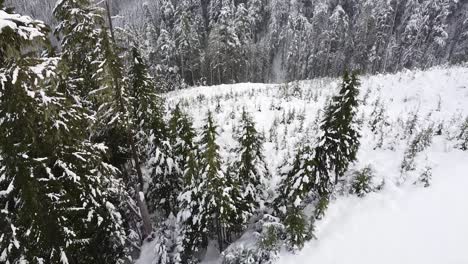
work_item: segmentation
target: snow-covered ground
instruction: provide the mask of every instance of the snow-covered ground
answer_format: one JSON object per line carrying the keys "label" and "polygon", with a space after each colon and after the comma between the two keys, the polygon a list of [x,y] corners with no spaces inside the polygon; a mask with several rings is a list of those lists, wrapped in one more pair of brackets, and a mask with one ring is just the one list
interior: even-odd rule
{"label": "snow-covered ground", "polygon": [[415,263],[426,264],[439,264],[443,263],[458,264],[468,264],[468,190],[468,155],[459,151],[446,152],[442,143],[428,151],[434,164],[432,187],[424,188],[415,186],[395,187],[389,187],[378,193],[373,193],[364,198],[350,197],[340,198],[332,203],[324,220],[318,223],[316,236],[318,240],[307,243],[303,250],[296,255],[285,253],[280,260],[279,264],[314,263],[327,264],[350,263],[411,264]]}
{"label": "snow-covered ground", "polygon": [[[383,190],[369,194],[363,198],[345,194],[332,201],[324,219],[316,223],[316,233],[317,239],[306,244],[303,250],[294,254],[284,252],[279,260],[280,264],[305,263],[388,263],[455,264],[468,263],[468,151],[458,150],[456,137],[462,123],[468,115],[468,67],[436,68],[425,71],[410,71],[389,75],[363,76],[360,97],[362,101],[359,113],[362,135],[358,161],[351,169],[360,169],[370,164],[375,172],[374,184],[385,182]],[[327,100],[336,92],[341,80],[326,78],[284,85],[266,84],[242,84],[195,88],[174,92],[167,95],[169,109],[179,102],[193,118],[196,128],[202,127],[207,110],[213,111],[218,124],[223,158],[227,162],[237,155],[230,150],[237,144],[233,136],[243,106],[253,114],[259,131],[263,131],[267,140],[265,147],[266,160],[273,175],[269,186],[273,191],[280,180],[276,169],[288,158],[292,156],[299,145],[309,142],[313,143],[318,131],[318,123]],[[432,128],[430,144],[417,152],[414,158],[414,169],[406,172],[401,170],[401,164],[410,144],[419,133]],[[413,183],[427,170],[432,171],[432,183],[428,188]],[[377,125],[376,131],[371,131],[371,122],[376,119],[376,112],[381,112],[382,120]]]}

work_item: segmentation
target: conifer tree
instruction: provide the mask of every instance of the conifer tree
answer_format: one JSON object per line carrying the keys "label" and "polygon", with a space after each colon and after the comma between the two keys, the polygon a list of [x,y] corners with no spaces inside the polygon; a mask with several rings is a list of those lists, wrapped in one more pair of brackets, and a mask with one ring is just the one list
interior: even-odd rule
{"label": "conifer tree", "polygon": [[280,196],[276,201],[277,208],[284,212],[289,207],[300,207],[303,201],[313,188],[317,182],[318,177],[317,168],[319,167],[315,158],[316,157],[315,152],[310,146],[307,145],[300,149],[292,161],[291,165],[287,164],[281,169],[281,173],[283,176],[283,181],[280,188]]}
{"label": "conifer tree", "polygon": [[104,9],[94,5],[94,0],[60,0],[54,10],[54,14],[59,23],[55,31],[56,35],[61,36],[61,54],[60,73],[62,81],[61,85],[67,93],[74,97],[95,115],[94,121],[89,127],[88,132],[95,141],[105,141],[109,149],[109,162],[120,169],[129,158],[129,148],[123,122],[124,116],[118,114],[122,108],[123,102],[126,98],[121,82],[122,76],[122,66],[116,53],[116,47],[111,41],[104,17]]}
{"label": "conifer tree", "polygon": [[179,69],[177,65],[178,52],[175,39],[174,38],[174,33],[168,24],[162,22],[160,34],[157,41],[157,48],[159,63],[156,67],[158,80],[161,84],[160,86],[161,92],[165,92],[175,90],[180,83],[180,76]]}
{"label": "conifer tree", "polygon": [[238,139],[240,145],[234,152],[239,154],[238,158],[233,164],[240,191],[240,203],[237,208],[241,211],[237,213],[241,218],[241,223],[246,223],[259,207],[264,205],[264,199],[262,191],[266,180],[269,176],[268,170],[264,159],[263,150],[263,145],[264,139],[262,135],[257,132],[254,121],[248,112],[244,108],[243,110],[241,120],[242,132]]}
{"label": "conifer tree", "polygon": [[174,29],[175,33],[175,40],[178,51],[179,58],[180,72],[182,79],[189,84],[195,84],[197,77],[195,71],[196,67],[199,66],[200,61],[199,56],[200,56],[201,38],[197,29],[196,13],[193,13],[192,9],[196,8],[196,3],[183,0],[177,7],[176,12],[176,20]]}
{"label": "conifer tree", "polygon": [[468,149],[468,118],[467,116],[460,126],[460,131],[457,136],[458,143],[457,146],[462,150],[467,151]]}
{"label": "conifer tree", "polygon": [[309,224],[303,213],[304,201],[311,193],[317,185],[320,173],[320,167],[316,159],[316,153],[307,145],[302,148],[298,152],[290,165],[285,165],[282,169],[283,180],[279,188],[280,193],[274,202],[274,206],[278,214],[282,217],[287,233],[287,241],[290,248],[294,250],[302,247],[305,242],[313,237],[310,231]]}
{"label": "conifer tree", "polygon": [[199,187],[200,181],[200,172],[198,151],[194,149],[189,152],[184,172],[184,187],[178,198],[180,210],[177,217],[182,225],[182,230],[181,234],[183,247],[183,251],[181,255],[181,258],[184,263],[192,263],[191,261],[195,259],[195,254],[200,251],[205,242],[205,234],[199,231],[199,225],[198,218],[201,208],[200,191]]}
{"label": "conifer tree", "polygon": [[[135,123],[132,119],[128,93],[128,81],[122,77],[124,72],[118,48],[115,42],[110,13],[108,9],[108,29],[105,23],[103,9],[98,7],[90,0],[62,0],[57,3],[54,13],[60,23],[56,32],[62,36],[63,63],[61,67],[63,78],[62,86],[73,87],[66,92],[83,101],[88,105],[94,116],[89,133],[94,142],[104,142],[110,148],[108,160],[111,164],[119,168],[126,175],[132,178],[137,176],[138,185],[134,186],[129,185],[132,181],[127,179],[126,188],[136,199],[143,222],[142,233],[145,238],[151,231],[151,224],[143,193],[144,182],[138,146],[135,139]],[[87,78],[92,81],[92,90],[88,90]],[[129,160],[131,160],[134,171],[128,170]]]}
{"label": "conifer tree", "polygon": [[183,248],[180,231],[180,227],[176,218],[171,214],[166,220],[162,222],[160,226],[154,233],[152,242],[155,246],[154,247],[155,252],[154,256],[155,258],[151,260],[151,263],[156,264],[174,264],[185,263],[187,262],[182,262],[181,255]]}
{"label": "conifer tree", "polygon": [[199,209],[198,216],[193,218],[197,220],[198,231],[209,235],[207,238],[212,238],[217,239],[220,250],[223,250],[227,241],[227,230],[233,226],[233,220],[236,213],[236,206],[235,202],[232,198],[233,183],[229,181],[221,167],[222,163],[219,153],[219,146],[216,142],[217,132],[217,127],[213,119],[211,112],[209,112],[202,132],[199,167],[200,169],[198,190],[201,208]]}
{"label": "conifer tree", "polygon": [[88,124],[88,112],[71,97],[58,91],[57,58],[42,58],[35,56],[41,48],[47,47],[39,44],[46,42],[46,29],[42,23],[3,9],[0,2],[1,23],[0,40],[1,66],[0,75],[0,205],[2,209],[0,213],[0,263],[74,263],[78,262],[123,263],[125,257],[123,246],[126,236],[122,226],[122,219],[113,203],[118,201],[117,192],[120,188],[120,184],[115,178],[116,169],[102,160],[102,153],[106,149],[102,145],[89,142],[83,128]]}
{"label": "conifer tree", "polygon": [[177,214],[177,198],[182,188],[182,179],[180,176],[181,172],[174,158],[168,136],[167,135],[167,128],[163,127],[164,134],[154,135],[154,138],[150,144],[150,149],[149,156],[151,157],[147,164],[150,171],[151,182],[148,188],[148,197],[150,208],[153,212],[160,212],[166,217],[172,213]]}
{"label": "conifer tree", "polygon": [[[151,180],[148,190],[148,196],[150,207],[153,212],[159,211],[164,217],[168,217],[172,212],[175,216],[178,211],[178,205],[177,198],[182,190],[183,186],[183,168],[179,163],[185,162],[182,156],[187,154],[187,147],[191,149],[191,138],[195,135],[187,118],[183,115],[178,106],[167,126],[162,115],[164,111],[162,99],[154,93],[150,98],[148,93],[142,92],[145,94],[147,101],[140,102],[141,95],[135,98],[137,103],[141,104],[142,109],[148,109],[148,113],[141,115],[149,118],[149,127],[150,135],[147,137],[150,138],[147,156],[150,157],[147,163]],[[151,103],[151,107],[143,106]],[[179,131],[181,138],[179,137]]]}
{"label": "conifer tree", "polygon": [[192,123],[187,114],[182,111],[178,104],[171,113],[171,117],[169,121],[169,127],[170,143],[172,147],[172,152],[176,163],[182,178],[187,166],[188,159],[190,154],[195,148],[194,143],[195,137],[196,135]]}
{"label": "conifer tree", "polygon": [[55,34],[61,37],[61,73],[67,93],[76,97],[86,106],[95,112],[102,102],[100,97],[109,93],[100,91],[103,65],[97,62],[102,59],[104,51],[103,52],[102,38],[105,29],[104,25],[103,10],[92,5],[92,0],[59,0],[54,10],[54,16],[60,22],[55,30]]}
{"label": "conifer tree", "polygon": [[305,243],[313,238],[313,234],[310,228],[305,215],[302,209],[297,207],[293,207],[288,210],[283,221],[285,227],[287,243],[289,250],[294,251],[299,250],[303,247]]}
{"label": "conifer tree", "polygon": [[150,75],[144,61],[136,47],[132,47],[132,62],[129,74],[130,84],[129,90],[131,110],[131,118],[134,124],[136,143],[139,147],[143,163],[147,159],[145,151],[152,135],[153,134],[162,134],[159,122],[162,122],[163,104],[163,99],[157,95],[154,80]]}
{"label": "conifer tree", "polygon": [[339,178],[345,173],[350,163],[356,161],[356,156],[359,146],[359,139],[360,135],[356,123],[356,116],[358,104],[358,96],[359,92],[358,88],[360,84],[357,75],[345,73],[339,94],[333,97],[325,112],[325,116],[320,127],[323,133],[319,140],[319,144],[316,150],[317,162],[326,168],[330,175],[322,175],[322,186],[329,186],[323,188],[322,191],[327,191],[326,189],[337,183]]}
{"label": "conifer tree", "polygon": [[300,150],[294,159],[292,166],[286,166],[283,170],[284,179],[280,187],[281,193],[275,202],[277,209],[284,217],[284,223],[288,231],[290,243],[294,246],[301,247],[306,240],[311,238],[310,229],[314,227],[312,222],[309,226],[302,212],[304,199],[313,194],[318,195],[319,201],[316,206],[315,218],[321,218],[328,203],[329,196],[338,180],[346,171],[350,163],[354,162],[359,145],[359,133],[355,124],[356,109],[358,105],[357,99],[359,82],[355,74],[349,76],[346,72],[339,95],[335,96],[326,110],[325,116],[321,126],[322,134],[319,138],[319,144],[313,149],[307,145]]}
{"label": "conifer tree", "polygon": [[222,5],[219,16],[216,23],[214,24],[209,36],[209,47],[213,52],[210,53],[210,66],[211,72],[210,74],[212,83],[216,82],[217,83],[237,81],[236,71],[238,68],[238,56],[237,52],[239,52],[240,42],[236,33],[236,30],[234,22],[234,8],[230,1],[226,1]]}
{"label": "conifer tree", "polygon": [[198,231],[198,225],[194,219],[198,214],[200,206],[200,199],[198,186],[200,182],[200,171],[198,150],[196,146],[196,135],[191,122],[186,114],[181,110],[179,104],[173,109],[169,125],[174,156],[181,172],[182,172],[183,184],[182,190],[178,198],[178,207],[179,209],[177,218],[181,225],[181,230],[180,234],[182,246],[182,251],[180,255],[182,263],[192,263],[195,259],[195,255],[200,249],[204,235]]}
{"label": "conifer tree", "polygon": [[[162,217],[168,217],[171,213],[177,215],[179,208],[178,197],[182,191],[184,186],[183,173],[184,167],[180,166],[185,162],[183,155],[188,155],[190,151],[192,133],[190,124],[183,121],[189,121],[183,117],[181,112],[174,114],[168,125],[162,116],[153,116],[152,130],[153,132],[149,148],[149,156],[151,157],[147,164],[150,170],[151,181],[148,190],[148,198],[150,202],[150,207],[152,211],[162,213]],[[184,130],[183,133],[189,134],[183,135],[184,139],[179,138],[178,130]],[[182,122],[178,125],[179,117]]]}
{"label": "conifer tree", "polygon": [[249,70],[250,65],[248,56],[250,56],[248,52],[251,47],[252,39],[252,27],[250,19],[249,12],[244,4],[240,3],[236,8],[234,20],[234,29],[236,33],[239,42],[237,51],[235,51],[238,57],[238,62],[237,64],[239,72],[238,80],[240,81],[247,80],[250,69]]}

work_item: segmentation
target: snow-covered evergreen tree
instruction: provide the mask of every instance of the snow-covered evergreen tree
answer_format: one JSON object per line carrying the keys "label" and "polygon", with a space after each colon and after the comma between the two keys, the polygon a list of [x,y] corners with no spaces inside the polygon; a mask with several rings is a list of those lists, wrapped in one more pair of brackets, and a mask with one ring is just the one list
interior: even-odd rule
{"label": "snow-covered evergreen tree", "polygon": [[460,130],[457,136],[458,143],[457,146],[462,150],[467,151],[468,149],[468,118],[467,116],[460,126]]}
{"label": "snow-covered evergreen tree", "polygon": [[156,66],[157,77],[160,84],[160,92],[165,92],[174,90],[179,88],[181,82],[180,77],[179,67],[177,65],[178,52],[179,52],[174,35],[174,33],[170,27],[162,20],[160,28],[160,33],[157,42],[157,46],[158,62],[159,62]]}
{"label": "snow-covered evergreen tree", "polygon": [[359,92],[358,88],[360,84],[357,75],[345,73],[339,94],[333,97],[325,112],[325,116],[320,127],[323,133],[319,139],[319,143],[316,149],[317,163],[325,167],[329,175],[321,175],[321,192],[331,193],[331,188],[346,171],[349,165],[356,160],[356,156],[359,146],[359,130],[356,123],[356,116],[358,104],[358,96]]}
{"label": "snow-covered evergreen tree", "polygon": [[342,86],[338,95],[334,97],[327,109],[321,127],[323,135],[319,137],[319,144],[313,149],[307,145],[301,148],[290,165],[282,167],[283,181],[280,187],[280,195],[276,198],[275,205],[278,212],[283,215],[283,219],[289,238],[292,247],[301,247],[305,241],[312,238],[311,229],[314,223],[309,223],[303,214],[304,200],[314,194],[321,199],[316,206],[316,219],[321,217],[328,202],[328,197],[333,191],[334,186],[347,169],[350,163],[355,162],[357,150],[359,146],[359,134],[355,122],[355,117],[358,104],[357,99],[359,82],[356,75],[345,74]]}
{"label": "snow-covered evergreen tree", "polygon": [[279,188],[279,195],[274,202],[277,212],[282,218],[286,230],[288,243],[290,249],[294,250],[302,247],[305,241],[309,240],[313,237],[310,230],[312,223],[309,223],[303,212],[304,205],[304,201],[318,186],[323,167],[318,162],[316,154],[310,146],[307,145],[300,149],[290,164],[287,163],[281,170],[283,176],[283,180]]}
{"label": "snow-covered evergreen tree", "polygon": [[245,5],[242,3],[237,6],[234,19],[234,29],[236,33],[239,44],[238,49],[236,52],[238,57],[238,61],[237,65],[239,73],[238,74],[238,81],[244,81],[248,80],[248,76],[252,68],[249,61],[252,58],[249,58],[250,53],[249,50],[252,46],[253,37],[251,21],[250,15]]}
{"label": "snow-covered evergreen tree", "polygon": [[57,58],[41,58],[35,56],[37,44],[44,43],[46,36],[45,27],[42,23],[3,9],[0,2],[0,19],[2,27],[0,31],[0,41],[2,66],[0,70],[0,135],[0,205],[2,209],[0,213],[0,263],[67,263],[80,261],[85,262],[122,263],[126,258],[123,248],[126,236],[121,217],[113,203],[120,202],[117,194],[121,186],[115,177],[117,169],[102,160],[103,145],[89,142],[84,127],[89,123],[87,110],[72,97],[59,91],[59,80],[57,74]]}
{"label": "snow-covered evergreen tree", "polygon": [[134,132],[139,149],[142,153],[142,158],[148,153],[144,153],[151,136],[151,133],[162,134],[160,130],[152,131],[155,126],[154,121],[162,120],[163,108],[163,101],[161,97],[156,94],[156,85],[153,79],[149,74],[147,67],[137,48],[133,46],[132,51],[132,61],[129,76],[130,85],[128,94],[130,95],[131,111],[131,117],[134,123]]}
{"label": "snow-covered evergreen tree", "polygon": [[123,106],[122,102],[127,98],[124,94],[124,86],[121,82],[123,70],[115,46],[111,43],[109,33],[104,21],[104,10],[96,6],[93,0],[62,0],[57,3],[53,13],[59,22],[55,33],[61,37],[61,55],[60,74],[65,92],[73,96],[94,114],[96,122],[91,123],[88,131],[96,141],[105,141],[110,148],[109,162],[120,169],[129,157],[126,135],[122,120],[124,117],[118,114]]}
{"label": "snow-covered evergreen tree", "polygon": [[[96,6],[93,0],[61,0],[55,8],[54,13],[60,22],[56,32],[62,35],[63,56],[63,63],[60,68],[63,76],[62,85],[75,87],[75,80],[79,85],[80,89],[76,90],[72,89],[69,93],[80,100],[80,93],[84,94],[83,100],[94,115],[88,132],[94,142],[104,142],[109,148],[108,162],[120,169],[124,178],[126,178],[126,188],[134,197],[138,204],[143,222],[143,236],[146,237],[151,231],[151,224],[142,191],[144,184],[143,174],[140,167],[142,163],[135,136],[136,124],[132,117],[131,104],[129,100],[128,90],[129,86],[128,79],[123,78],[124,72],[120,51],[116,42],[112,30],[112,21],[108,21],[109,28],[107,28],[104,18],[104,10]],[[81,90],[87,84],[82,82],[88,78],[93,82],[93,90]],[[86,65],[80,65],[77,61],[83,58]],[[81,48],[75,51],[75,45]],[[86,68],[89,64],[94,67]],[[136,186],[131,183],[137,182]]]}
{"label": "snow-covered evergreen tree", "polygon": [[280,195],[277,199],[276,204],[279,210],[285,212],[288,207],[300,207],[303,201],[310,192],[318,180],[317,177],[317,172],[318,165],[315,159],[316,155],[314,151],[311,147],[306,145],[298,151],[294,159],[286,162],[285,166],[282,167],[280,171],[283,176],[283,181],[280,188]]}
{"label": "snow-covered evergreen tree", "polygon": [[77,96],[80,101],[96,112],[102,100],[106,100],[104,96],[109,96],[109,91],[104,92],[100,90],[102,77],[103,65],[98,61],[102,61],[103,53],[103,48],[102,37],[105,32],[105,22],[103,16],[103,10],[93,5],[93,0],[62,0],[57,2],[54,12],[54,16],[59,22],[54,34],[61,36],[61,74],[66,88],[66,92],[73,96]]}
{"label": "snow-covered evergreen tree", "polygon": [[177,105],[171,113],[171,117],[169,121],[169,127],[170,143],[172,147],[172,152],[180,172],[183,175],[187,167],[188,160],[191,152],[194,150],[195,146],[195,142],[194,142],[196,134],[191,121],[187,114],[183,112],[179,105]]}
{"label": "snow-covered evergreen tree", "polygon": [[232,82],[238,80],[237,72],[239,69],[238,53],[240,49],[240,42],[236,32],[234,21],[234,14],[233,5],[227,0],[223,5],[216,23],[214,24],[209,36],[210,62],[210,78],[213,83]]}
{"label": "snow-covered evergreen tree", "polygon": [[150,158],[147,163],[151,180],[150,184],[147,191],[148,195],[149,204],[152,211],[162,214],[163,219],[171,214],[177,215],[178,209],[178,204],[177,199],[183,187],[183,182],[182,171],[177,162],[175,154],[172,149],[171,140],[168,127],[162,116],[157,116],[153,116],[152,128],[152,132],[148,155]]}
{"label": "snow-covered evergreen tree", "polygon": [[200,197],[200,191],[199,187],[200,179],[200,169],[199,164],[198,151],[195,149],[191,151],[190,150],[184,172],[184,188],[178,198],[179,206],[178,221],[181,221],[182,229],[181,235],[183,239],[182,244],[183,251],[181,255],[182,262],[191,263],[196,260],[196,254],[202,250],[202,246],[206,243],[205,234],[199,231],[199,214],[202,207]]}
{"label": "snow-covered evergreen tree", "polygon": [[154,247],[154,257],[151,261],[151,263],[156,264],[175,264],[184,263],[181,258],[181,254],[183,251],[182,237],[181,230],[179,223],[174,215],[171,214],[165,221],[163,221],[153,234],[152,236]]}
{"label": "snow-covered evergreen tree", "polygon": [[207,116],[206,123],[203,129],[200,145],[200,158],[199,165],[200,171],[199,178],[200,176],[198,189],[201,208],[199,208],[198,216],[194,216],[198,226],[198,232],[205,234],[206,238],[212,238],[217,239],[220,250],[224,250],[228,238],[226,232],[233,226],[236,213],[236,204],[232,197],[232,192],[234,188],[233,183],[227,177],[222,168],[222,161],[219,152],[219,146],[216,141],[218,134],[216,125],[210,111]]}
{"label": "snow-covered evergreen tree", "polygon": [[197,29],[197,14],[190,11],[196,7],[189,1],[184,0],[179,3],[176,10],[176,19],[174,31],[175,31],[175,40],[178,51],[181,77],[188,83],[193,84],[197,81],[196,69],[200,63],[201,41],[201,37]]}
{"label": "snow-covered evergreen tree", "polygon": [[264,191],[266,181],[269,176],[269,172],[264,159],[263,148],[263,144],[264,140],[262,135],[256,130],[252,116],[244,109],[243,110],[240,122],[242,131],[238,138],[239,144],[238,148],[234,151],[239,155],[232,166],[234,170],[240,189],[240,202],[237,207],[239,209],[238,214],[241,220],[241,224],[245,224],[258,208],[263,207],[265,203],[263,189]]}

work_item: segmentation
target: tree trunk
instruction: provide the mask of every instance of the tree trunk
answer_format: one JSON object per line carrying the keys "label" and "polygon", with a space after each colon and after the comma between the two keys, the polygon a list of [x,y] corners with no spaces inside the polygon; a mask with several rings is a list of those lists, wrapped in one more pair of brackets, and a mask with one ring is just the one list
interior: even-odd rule
{"label": "tree trunk", "polygon": [[183,55],[180,56],[181,66],[181,76],[183,80],[183,81],[187,83],[186,79],[185,78],[184,69],[185,71],[184,66],[184,59]]}

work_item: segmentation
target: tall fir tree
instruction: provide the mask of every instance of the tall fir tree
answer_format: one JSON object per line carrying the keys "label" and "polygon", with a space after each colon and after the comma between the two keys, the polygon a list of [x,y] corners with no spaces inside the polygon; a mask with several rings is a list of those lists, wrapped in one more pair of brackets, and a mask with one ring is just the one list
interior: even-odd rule
{"label": "tall fir tree", "polygon": [[75,97],[91,110],[96,111],[99,106],[109,93],[100,91],[103,66],[99,61],[102,61],[103,53],[102,38],[105,22],[102,9],[91,5],[93,0],[62,0],[57,2],[54,12],[55,19],[59,22],[55,30],[55,34],[61,37],[61,65],[60,69],[66,91],[65,92]]}
{"label": "tall fir tree", "polygon": [[201,251],[206,241],[204,242],[205,234],[200,231],[198,218],[202,209],[200,197],[200,193],[201,191],[199,187],[200,181],[200,174],[199,155],[197,149],[193,149],[188,154],[187,162],[183,173],[184,177],[184,186],[182,191],[178,198],[180,210],[177,217],[182,226],[181,239],[182,237],[183,251],[180,257],[184,263],[197,263],[196,255]]}
{"label": "tall fir tree", "polygon": [[321,168],[316,159],[316,152],[309,146],[307,145],[300,149],[294,158],[290,161],[286,161],[286,164],[281,168],[280,172],[283,178],[282,182],[279,188],[279,194],[274,202],[274,206],[278,215],[282,218],[287,234],[287,243],[289,248],[293,250],[301,248],[307,240],[311,239],[313,235],[310,231],[313,223],[308,223],[303,212],[304,202],[316,188],[321,175],[320,168]]}
{"label": "tall fir tree", "polygon": [[138,145],[142,162],[144,162],[148,159],[146,151],[147,146],[152,136],[162,134],[161,128],[163,119],[164,101],[156,92],[156,84],[150,75],[147,67],[137,47],[133,46],[131,50],[132,56],[129,78],[130,84],[129,91],[131,110],[131,119],[133,120],[134,124],[136,144]]}
{"label": "tall fir tree", "polygon": [[203,129],[201,141],[200,159],[201,179],[199,187],[201,191],[200,194],[202,209],[200,213],[199,224],[202,228],[198,231],[205,232],[209,232],[212,238],[217,238],[219,249],[222,251],[225,247],[228,238],[226,233],[233,224],[233,217],[236,213],[236,205],[232,197],[233,183],[226,176],[225,172],[222,167],[222,161],[219,153],[220,148],[216,141],[218,136],[217,127],[215,123],[211,112],[208,112],[206,123]]}
{"label": "tall fir tree", "polygon": [[181,81],[180,76],[179,67],[177,66],[178,54],[179,51],[174,36],[174,32],[170,26],[166,22],[162,21],[160,26],[161,30],[157,42],[157,51],[159,64],[156,67],[157,77],[160,84],[161,92],[165,92],[175,90],[179,86]]}
{"label": "tall fir tree", "polygon": [[212,83],[234,82],[238,80],[237,71],[239,69],[238,58],[241,43],[240,42],[236,30],[234,22],[235,17],[234,14],[234,6],[231,1],[226,1],[221,4],[223,5],[216,23],[213,24],[213,28],[210,32],[209,37],[209,49],[211,50],[209,58],[210,62],[210,79]]}
{"label": "tall fir tree", "polygon": [[95,5],[93,0],[60,0],[54,10],[54,14],[59,23],[55,31],[56,35],[61,36],[61,63],[60,68],[62,79],[62,85],[66,92],[72,96],[90,110],[96,121],[91,124],[88,133],[97,141],[106,141],[106,145],[110,148],[109,162],[115,166],[121,169],[129,158],[129,149],[122,120],[124,117],[118,114],[121,109],[121,101],[127,98],[123,93],[124,86],[120,84],[122,76],[122,66],[116,53],[116,47],[111,43],[108,29],[105,22],[103,9]]}
{"label": "tall fir tree", "polygon": [[239,155],[232,165],[234,172],[240,191],[239,195],[238,214],[240,218],[239,224],[246,224],[251,216],[261,207],[265,206],[265,196],[263,192],[266,182],[269,177],[269,173],[263,152],[263,147],[264,137],[257,131],[252,117],[244,108],[242,112],[241,121],[241,133],[238,139],[239,145],[235,151]]}
{"label": "tall fir tree", "polygon": [[218,133],[211,112],[208,112],[206,122],[201,137],[200,145],[199,160],[196,167],[199,171],[194,173],[191,171],[194,167],[191,163],[195,161],[193,156],[190,157],[188,169],[185,176],[194,176],[191,180],[191,189],[186,190],[181,197],[190,208],[186,212],[187,219],[191,219],[193,222],[191,226],[198,232],[198,237],[191,238],[202,247],[207,245],[208,239],[216,239],[220,250],[224,249],[229,239],[228,234],[229,229],[233,227],[236,214],[236,205],[233,197],[234,183],[228,179],[222,167],[222,161],[219,152],[220,148],[216,141]]}
{"label": "tall fir tree", "polygon": [[195,148],[195,142],[194,142],[196,134],[191,121],[187,114],[183,112],[179,105],[176,105],[174,109],[171,113],[171,117],[169,121],[169,131],[170,143],[172,147],[172,152],[179,171],[183,178],[184,171],[186,170],[188,161],[190,154]]}
{"label": "tall fir tree", "polygon": [[[144,182],[139,152],[135,137],[135,123],[131,115],[131,108],[128,93],[128,80],[122,77],[124,72],[119,49],[115,41],[111,17],[110,8],[107,8],[107,26],[104,18],[106,12],[91,0],[61,0],[56,5],[54,13],[59,22],[56,32],[62,36],[62,51],[63,62],[61,70],[64,77],[61,85],[74,87],[69,93],[79,100],[87,103],[94,116],[93,121],[88,132],[94,142],[105,142],[109,149],[108,161],[121,170],[126,177],[136,177],[138,184],[134,186],[126,186],[127,190],[134,195],[140,210],[140,214],[143,221],[142,231],[144,238],[151,233],[151,224],[148,211],[143,193]],[[92,91],[86,82],[87,78],[92,80]],[[132,181],[126,180],[127,184]],[[75,50],[75,46],[80,48]]]}
{"label": "tall fir tree", "polygon": [[178,209],[178,204],[177,199],[183,187],[183,182],[182,171],[178,165],[171,141],[171,137],[169,128],[162,115],[153,115],[151,141],[149,142],[148,155],[150,158],[147,163],[151,180],[147,191],[149,203],[151,211],[156,213],[164,219],[171,214],[177,215]]}
{"label": "tall fir tree", "polygon": [[323,134],[319,139],[319,143],[316,149],[317,162],[324,166],[329,175],[322,175],[322,187],[321,192],[331,193],[330,189],[333,185],[338,183],[339,178],[343,176],[351,163],[355,161],[358,149],[360,144],[359,140],[360,136],[359,129],[356,123],[357,109],[359,105],[358,99],[360,82],[356,74],[351,74],[345,73],[339,94],[333,97],[326,109],[324,119],[320,127]]}
{"label": "tall fir tree", "polygon": [[303,214],[304,200],[313,194],[319,198],[316,207],[314,218],[321,218],[327,206],[329,198],[340,177],[344,175],[350,163],[355,162],[359,143],[359,133],[356,123],[357,101],[359,81],[356,75],[345,73],[342,85],[338,95],[333,97],[332,102],[327,106],[324,119],[321,125],[322,134],[318,139],[318,145],[313,149],[307,145],[299,150],[291,165],[287,165],[282,168],[283,181],[280,187],[281,192],[275,201],[275,206],[279,214],[283,215],[284,223],[288,234],[290,245],[294,247],[302,247],[303,243],[312,237],[313,223],[308,223]]}
{"label": "tall fir tree", "polygon": [[14,14],[3,8],[0,1],[1,23],[3,27],[0,34],[0,48],[2,64],[0,71],[0,158],[0,206],[3,208],[0,213],[0,263],[75,263],[80,262],[123,263],[126,257],[123,248],[126,236],[121,217],[114,204],[118,199],[117,193],[121,186],[115,177],[117,170],[102,160],[102,153],[106,149],[102,145],[89,142],[83,128],[88,124],[88,112],[73,97],[60,92],[57,74],[57,58],[41,58],[34,55],[45,46],[38,45],[46,40],[45,27],[42,23],[20,15]]}
{"label": "tall fir tree", "polygon": [[169,125],[174,156],[179,167],[182,172],[183,184],[182,190],[178,198],[179,210],[177,218],[181,226],[181,230],[180,234],[183,252],[180,253],[182,263],[188,263],[197,262],[197,256],[202,250],[203,242],[205,235],[199,231],[199,224],[196,220],[199,214],[201,206],[200,199],[200,191],[199,187],[200,183],[200,162],[199,152],[197,146],[198,138],[191,122],[187,114],[183,112],[178,104],[172,112]]}
{"label": "tall fir tree", "polygon": [[175,35],[175,40],[178,51],[179,59],[180,73],[183,80],[189,84],[195,84],[198,78],[196,70],[200,63],[201,41],[201,37],[198,28],[197,14],[191,11],[196,8],[196,3],[184,0],[179,3],[176,9],[176,20],[174,29]]}

